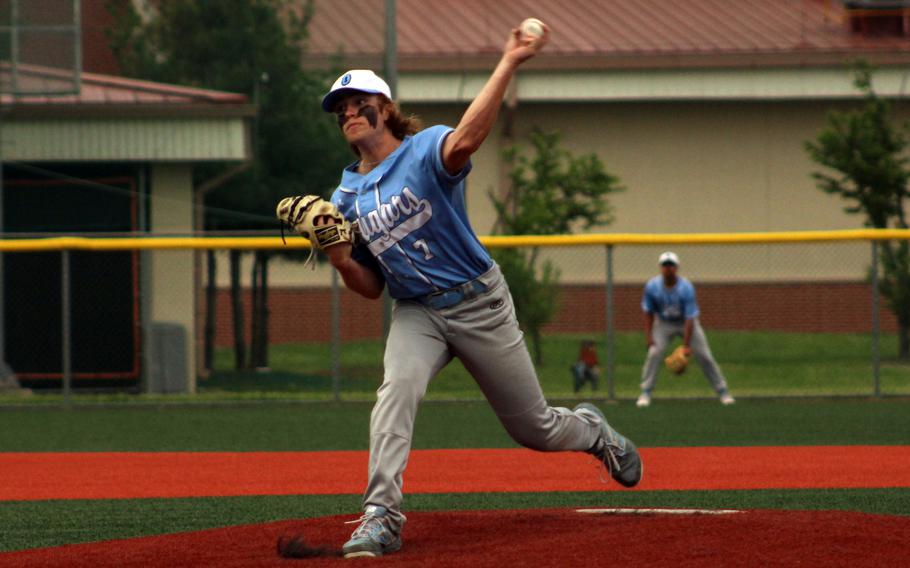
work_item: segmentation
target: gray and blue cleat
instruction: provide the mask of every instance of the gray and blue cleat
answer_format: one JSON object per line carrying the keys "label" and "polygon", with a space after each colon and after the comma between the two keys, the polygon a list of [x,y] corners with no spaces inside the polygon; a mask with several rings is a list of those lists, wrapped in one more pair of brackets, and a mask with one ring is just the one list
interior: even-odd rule
{"label": "gray and blue cleat", "polygon": [[643,465],[639,453],[635,444],[612,428],[609,424],[601,410],[591,403],[581,403],[574,408],[575,412],[592,422],[601,425],[601,434],[596,444],[588,451],[604,464],[613,479],[625,487],[633,487],[639,483],[643,474]]}
{"label": "gray and blue cleat", "polygon": [[399,550],[402,543],[400,537],[389,529],[387,516],[388,512],[384,507],[370,505],[365,508],[364,515],[357,520],[360,524],[351,537],[342,547],[344,558],[369,557],[378,557]]}

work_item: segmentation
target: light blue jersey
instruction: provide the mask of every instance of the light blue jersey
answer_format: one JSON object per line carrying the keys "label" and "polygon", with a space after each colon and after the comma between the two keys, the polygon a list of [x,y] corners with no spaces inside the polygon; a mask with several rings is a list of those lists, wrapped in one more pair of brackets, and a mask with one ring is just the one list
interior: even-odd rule
{"label": "light blue jersey", "polygon": [[[464,191],[464,180],[471,168],[470,164],[454,177],[446,171],[442,159],[442,145],[451,128],[437,125],[405,138],[399,147],[374,169],[363,176],[357,172],[355,163],[344,170],[341,183],[332,196],[332,201],[349,221],[357,221],[368,251],[380,266],[393,298],[406,299],[454,287],[477,277],[492,267],[492,260],[475,235],[467,218]],[[356,250],[355,259],[367,265],[371,264],[362,250]]]}
{"label": "light blue jersey", "polygon": [[677,277],[677,283],[671,288],[667,288],[664,284],[662,276],[656,276],[648,281],[645,286],[642,301],[642,308],[645,313],[650,313],[669,323],[682,323],[686,320],[698,317],[700,312],[696,299],[694,286],[685,278]]}

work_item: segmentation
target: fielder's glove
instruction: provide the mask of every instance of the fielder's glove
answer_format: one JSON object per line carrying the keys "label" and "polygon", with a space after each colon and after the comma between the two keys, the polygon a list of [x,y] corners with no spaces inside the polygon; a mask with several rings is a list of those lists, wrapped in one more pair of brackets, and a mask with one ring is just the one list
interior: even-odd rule
{"label": "fielder's glove", "polygon": [[688,363],[688,357],[686,353],[686,348],[683,346],[679,346],[668,356],[664,360],[666,367],[672,372],[678,375],[682,374],[686,371]]}
{"label": "fielder's glove", "polygon": [[324,250],[332,246],[343,243],[357,244],[359,237],[356,225],[348,221],[337,208],[334,204],[314,195],[286,197],[280,201],[276,210],[276,214],[281,224],[283,240],[285,224],[305,238],[309,239],[312,245],[310,254],[305,262],[305,266],[311,263],[315,249]]}

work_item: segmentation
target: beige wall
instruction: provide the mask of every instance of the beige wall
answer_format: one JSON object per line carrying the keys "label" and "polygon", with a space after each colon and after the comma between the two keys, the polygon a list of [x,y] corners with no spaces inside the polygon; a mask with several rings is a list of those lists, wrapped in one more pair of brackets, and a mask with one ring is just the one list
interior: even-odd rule
{"label": "beige wall", "polygon": [[[610,232],[701,232],[859,228],[861,219],[843,214],[841,202],[818,191],[809,176],[816,168],[804,152],[803,143],[814,137],[823,126],[828,108],[847,108],[844,103],[806,102],[760,102],[666,103],[524,104],[518,107],[516,135],[519,142],[533,127],[562,131],[566,147],[576,153],[596,152],[610,172],[619,176],[628,191],[611,198],[616,210],[616,222],[608,228]],[[496,129],[474,159],[474,170],[469,179],[472,218],[479,220],[475,228],[481,233],[490,226],[492,217],[484,191],[497,184],[496,161],[501,150]],[[456,123],[464,106],[454,107],[413,105],[409,107],[430,124],[438,122]],[[900,120],[910,120],[910,110],[897,113]]]}
{"label": "beige wall", "polygon": [[[826,112],[832,108],[849,109],[852,103],[817,101],[727,102],[576,103],[563,104],[519,103],[516,118],[516,140],[522,140],[534,127],[562,131],[565,146],[574,153],[596,152],[611,173],[619,176],[627,191],[610,197],[615,209],[615,223],[596,231],[642,233],[760,231],[860,228],[863,219],[843,213],[843,202],[816,189],[809,174],[816,169],[803,148],[804,141],[812,139],[824,125]],[[690,274],[703,280],[734,281],[778,279],[856,279],[864,276],[869,256],[868,247],[860,243],[803,246],[745,247],[677,247]],[[495,220],[486,192],[498,184],[497,162],[502,148],[497,128],[474,158],[474,170],[468,180],[468,202],[472,221],[479,234],[487,233]],[[603,279],[603,250],[566,248],[550,255],[562,268],[566,281],[595,281]],[[637,281],[653,273],[659,247],[620,247],[616,253],[616,274],[619,281]],[[427,124],[457,124],[464,105],[412,105],[406,108],[422,116]],[[899,120],[910,119],[910,110],[899,108]]]}
{"label": "beige wall", "polygon": [[[824,125],[826,112],[832,108],[845,109],[856,103],[818,101],[726,102],[618,102],[557,104],[519,103],[516,118],[516,139],[523,140],[534,126],[562,131],[566,147],[575,153],[596,152],[610,172],[619,176],[627,191],[610,197],[615,209],[615,223],[595,231],[646,233],[767,231],[860,228],[863,219],[843,213],[843,202],[816,189],[809,174],[816,169],[803,148],[803,142],[813,138]],[[683,271],[695,281],[733,282],[779,280],[855,280],[864,278],[871,254],[866,243],[835,243],[809,245],[735,246],[619,247],[615,254],[615,272],[618,282],[638,282],[655,273],[657,254],[672,247],[682,256]],[[498,186],[501,123],[473,159],[474,168],[466,183],[471,222],[478,234],[488,234],[496,218],[486,193]],[[602,248],[556,249],[545,255],[561,268],[564,282],[603,282],[606,256]],[[270,279],[276,286],[327,285],[330,276],[324,265],[314,272],[276,262]],[[457,124],[466,104],[405,105],[405,110],[419,114],[426,124]],[[900,107],[899,120],[910,120],[910,110]],[[226,271],[218,282],[227,284]]]}
{"label": "beige wall", "polygon": [[[187,391],[195,392],[196,384],[194,338],[194,271],[192,251],[151,251],[151,318],[153,322],[179,323],[186,330],[187,376],[189,380]],[[193,226],[192,169],[190,165],[176,164],[155,164],[151,172],[151,189],[150,224],[152,233],[186,233],[191,231]]]}

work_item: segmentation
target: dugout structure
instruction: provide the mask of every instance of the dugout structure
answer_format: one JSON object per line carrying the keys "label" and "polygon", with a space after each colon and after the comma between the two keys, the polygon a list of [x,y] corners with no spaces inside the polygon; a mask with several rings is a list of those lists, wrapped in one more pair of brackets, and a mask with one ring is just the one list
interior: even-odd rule
{"label": "dugout structure", "polygon": [[[2,135],[4,117],[20,96],[56,97],[73,95],[79,93],[81,78],[81,0],[0,0],[0,234],[6,231],[4,209],[4,160],[8,150]],[[4,259],[0,258],[0,368],[2,373],[9,373],[5,322],[7,307],[20,307],[20,302],[7,302],[7,279]],[[17,383],[14,374],[10,377],[0,377],[0,381]],[[23,352],[14,345],[14,350],[17,355]],[[22,266],[13,271],[17,276]],[[19,299],[14,290],[13,297]]]}
{"label": "dugout structure", "polygon": [[[3,95],[0,111],[0,147],[3,151],[5,189],[0,194],[4,236],[7,241],[64,235],[133,236],[192,235],[195,231],[193,167],[202,162],[243,162],[250,159],[249,122],[256,111],[243,95],[169,85],[80,72],[78,91],[57,97],[26,92]],[[185,392],[196,389],[192,339],[196,317],[194,256],[192,252],[141,252],[125,250],[96,255],[60,249],[19,255],[4,255],[2,282],[5,288],[2,346],[14,372],[32,387],[105,386],[148,388],[152,329],[158,323],[182,326],[185,330]],[[60,72],[36,65],[18,65],[18,85],[26,74],[37,83],[56,84]]]}

